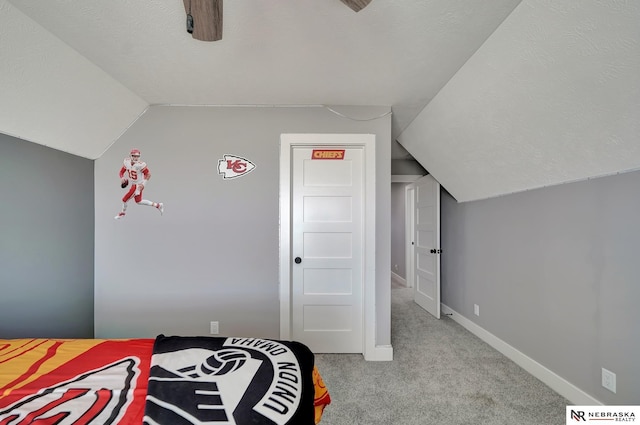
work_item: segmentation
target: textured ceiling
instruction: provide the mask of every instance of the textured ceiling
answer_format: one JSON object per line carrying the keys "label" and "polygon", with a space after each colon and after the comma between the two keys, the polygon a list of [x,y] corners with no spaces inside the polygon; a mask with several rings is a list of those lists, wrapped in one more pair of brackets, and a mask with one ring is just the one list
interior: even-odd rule
{"label": "textured ceiling", "polygon": [[579,0],[524,0],[403,132],[398,140],[458,201],[469,201],[640,169],[640,1]]}
{"label": "textured ceiling", "polygon": [[[489,2],[472,0],[373,0],[369,6],[356,14],[339,0],[279,0],[275,2],[259,0],[225,0],[223,40],[211,43],[196,41],[185,31],[185,12],[182,0],[143,1],[137,0],[0,0],[0,44],[3,24],[16,20],[18,13],[31,20],[148,104],[225,105],[376,105],[392,107],[392,131],[394,139],[403,130],[501,23],[521,0],[493,0]],[[85,150],[74,145],[75,153],[91,157],[104,150],[102,146]],[[17,46],[2,48],[24,61]],[[33,43],[37,39],[30,33],[18,38]],[[119,128],[115,135],[124,130],[122,120],[113,123]],[[23,137],[19,128],[7,132]],[[8,11],[2,20],[2,3]],[[406,151],[397,149],[399,157]],[[92,143],[88,137],[84,143]]]}
{"label": "textured ceiling", "polygon": [[88,158],[99,158],[151,104],[208,105],[364,105],[392,107],[393,159],[413,157],[459,201],[477,200],[547,186],[640,169],[640,1],[613,0],[376,0],[357,14],[338,0],[277,0],[225,0],[223,40],[211,43],[194,40],[186,31],[183,0],[0,0],[0,132]]}

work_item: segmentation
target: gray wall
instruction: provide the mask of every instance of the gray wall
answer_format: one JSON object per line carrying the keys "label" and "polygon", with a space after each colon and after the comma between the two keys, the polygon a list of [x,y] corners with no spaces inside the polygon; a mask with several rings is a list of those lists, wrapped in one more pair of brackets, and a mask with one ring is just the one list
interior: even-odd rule
{"label": "gray wall", "polygon": [[426,170],[414,159],[395,159],[391,161],[391,171],[392,175],[418,175],[422,176],[427,174]]}
{"label": "gray wall", "polygon": [[[546,188],[497,198],[460,204],[444,191],[442,201],[442,302],[475,323],[605,404],[640,404],[640,307],[640,266],[638,246],[640,239],[640,171]],[[601,388],[601,371],[603,367],[617,374],[617,394]],[[480,317],[473,315],[473,304],[480,305]]]}
{"label": "gray wall", "polygon": [[[377,345],[390,344],[390,162],[390,116],[366,121],[365,119],[383,115],[390,108],[376,107],[335,107],[342,113],[357,120],[346,119],[323,108],[197,107],[156,106],[149,109],[95,164],[96,217],[95,330],[97,337],[152,337],[159,333],[201,335],[209,333],[209,321],[220,322],[220,335],[279,337],[279,222],[280,134],[285,133],[368,133],[376,135],[376,245]],[[151,181],[145,191],[145,198],[167,204],[164,217],[152,208],[130,204],[125,220],[114,220],[122,195],[117,174],[123,159],[132,147],[139,148],[152,173]],[[253,161],[258,168],[245,176],[225,181],[217,172],[217,164],[224,154],[233,154]]]}
{"label": "gray wall", "polygon": [[0,237],[0,338],[50,337],[61,338],[93,338],[94,211],[93,161],[0,134]]}

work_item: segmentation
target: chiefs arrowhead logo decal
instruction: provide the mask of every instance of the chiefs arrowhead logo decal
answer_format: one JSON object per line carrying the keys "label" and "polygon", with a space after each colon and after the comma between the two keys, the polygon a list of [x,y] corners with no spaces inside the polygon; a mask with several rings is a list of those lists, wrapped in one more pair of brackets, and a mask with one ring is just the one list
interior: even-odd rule
{"label": "chiefs arrowhead logo decal", "polygon": [[245,175],[255,169],[256,165],[249,160],[233,155],[224,155],[224,157],[218,161],[218,173],[222,175],[224,179],[231,179]]}

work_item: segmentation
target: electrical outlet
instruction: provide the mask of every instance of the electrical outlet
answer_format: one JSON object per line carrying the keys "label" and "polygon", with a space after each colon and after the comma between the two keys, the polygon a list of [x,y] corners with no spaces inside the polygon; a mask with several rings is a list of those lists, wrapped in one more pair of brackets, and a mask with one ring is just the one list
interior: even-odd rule
{"label": "electrical outlet", "polygon": [[602,368],[602,386],[611,391],[616,394],[616,374],[604,368]]}
{"label": "electrical outlet", "polygon": [[215,335],[219,334],[219,322],[217,321],[211,321],[210,324],[210,334]]}
{"label": "electrical outlet", "polygon": [[477,316],[479,316],[479,306],[478,304],[474,304],[474,314]]}

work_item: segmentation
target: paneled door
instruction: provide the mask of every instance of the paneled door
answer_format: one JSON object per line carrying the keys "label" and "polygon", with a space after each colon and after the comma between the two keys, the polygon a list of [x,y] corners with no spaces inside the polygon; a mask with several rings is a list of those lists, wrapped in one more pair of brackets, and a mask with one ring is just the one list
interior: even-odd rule
{"label": "paneled door", "polygon": [[292,149],[291,224],[291,283],[292,338],[307,344],[315,353],[362,353],[363,349],[364,215],[364,147],[332,146],[299,146]]}
{"label": "paneled door", "polygon": [[437,318],[440,318],[440,188],[440,184],[430,175],[426,175],[415,182],[415,209],[414,214],[415,226],[414,271],[413,275],[414,299],[416,303]]}

